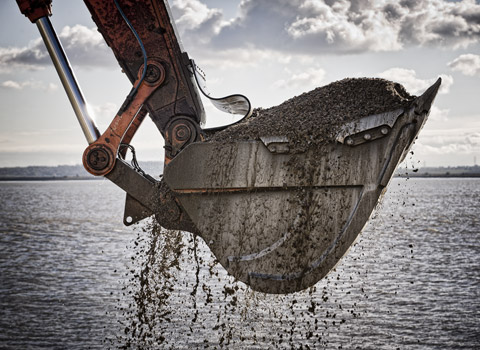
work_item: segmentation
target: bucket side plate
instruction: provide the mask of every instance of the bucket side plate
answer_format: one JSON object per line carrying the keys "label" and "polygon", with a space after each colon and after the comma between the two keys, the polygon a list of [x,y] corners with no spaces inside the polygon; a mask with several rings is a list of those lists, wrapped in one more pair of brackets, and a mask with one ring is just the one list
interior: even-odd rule
{"label": "bucket side plate", "polygon": [[166,167],[164,178],[198,229],[201,236],[227,271],[256,290],[268,293],[288,293],[301,290],[313,285],[334,267],[351,246],[365,225],[397,166],[404,157],[426,118],[426,114],[418,115],[412,109],[398,117],[389,134],[382,138],[354,146],[336,143],[313,147],[303,154],[284,154],[272,153],[261,141],[246,141],[226,143],[198,143],[190,145]]}

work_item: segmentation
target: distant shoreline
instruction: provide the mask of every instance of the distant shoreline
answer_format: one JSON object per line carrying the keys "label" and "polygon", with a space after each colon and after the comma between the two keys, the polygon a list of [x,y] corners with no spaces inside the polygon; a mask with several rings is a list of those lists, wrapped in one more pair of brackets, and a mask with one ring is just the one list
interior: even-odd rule
{"label": "distant shoreline", "polygon": [[[84,176],[67,176],[59,177],[53,176],[31,177],[26,176],[20,177],[0,177],[0,182],[10,182],[19,181],[23,182],[38,181],[69,181],[82,180],[80,181],[89,180],[102,180],[104,177]],[[397,174],[393,177],[398,178],[480,178],[480,173],[450,174]]]}
{"label": "distant shoreline", "polygon": [[[0,167],[0,181],[63,181],[86,180],[96,180],[100,179],[88,173],[80,163],[76,165],[42,166],[12,167]],[[480,166],[476,165],[472,166],[440,167],[426,167],[412,168],[401,167],[396,169],[394,177],[407,178],[480,178]],[[139,166],[148,174],[158,174],[162,173],[164,166],[162,162],[157,162],[151,161],[149,162],[142,162]]]}
{"label": "distant shoreline", "polygon": [[3,182],[22,181],[59,181],[90,180],[97,180],[102,179],[101,177],[87,176],[64,176],[60,177],[54,176],[30,177],[26,176],[19,176],[17,177],[0,177],[0,182],[5,181]]}
{"label": "distant shoreline", "polygon": [[473,173],[451,174],[418,174],[414,173],[412,174],[408,173],[410,174],[398,174],[393,177],[404,178],[480,178],[480,173]]}

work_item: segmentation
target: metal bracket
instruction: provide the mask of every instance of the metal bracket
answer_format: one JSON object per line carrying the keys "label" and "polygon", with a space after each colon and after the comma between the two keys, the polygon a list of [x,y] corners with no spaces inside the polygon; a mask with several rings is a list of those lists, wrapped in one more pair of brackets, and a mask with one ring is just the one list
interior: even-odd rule
{"label": "metal bracket", "polygon": [[349,146],[357,146],[364,143],[373,141],[384,137],[388,135],[391,131],[391,127],[387,125],[383,125],[376,128],[371,129],[355,134],[349,136],[344,139],[344,143]]}
{"label": "metal bracket", "polygon": [[260,139],[271,153],[284,154],[289,153],[290,149],[288,142],[289,142],[288,138],[285,136],[271,136],[269,137],[261,137]]}
{"label": "metal bracket", "polygon": [[[364,138],[364,142],[372,140],[376,134],[375,130],[379,128],[380,134],[377,136],[382,137],[389,133],[384,134],[385,130],[389,131],[393,127],[399,116],[400,116],[404,113],[404,109],[398,109],[396,110],[374,115],[367,116],[355,121],[345,124],[337,135],[336,141],[345,144],[353,146],[354,144],[351,140],[349,144],[347,139],[359,138],[355,136],[360,134],[360,138]],[[365,137],[366,134],[371,134]]]}
{"label": "metal bracket", "polygon": [[126,196],[124,215],[123,221],[124,225],[129,226],[134,224],[154,214],[153,212],[127,193]]}

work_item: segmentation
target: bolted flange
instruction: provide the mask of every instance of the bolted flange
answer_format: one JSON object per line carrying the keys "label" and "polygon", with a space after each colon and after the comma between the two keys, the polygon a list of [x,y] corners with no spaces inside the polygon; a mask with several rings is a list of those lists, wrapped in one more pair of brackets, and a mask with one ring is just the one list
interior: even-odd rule
{"label": "bolted flange", "polygon": [[146,75],[145,76],[145,80],[146,82],[151,84],[155,83],[163,77],[164,77],[164,70],[153,64],[148,64],[147,67]]}
{"label": "bolted flange", "polygon": [[104,147],[100,145],[94,145],[94,144],[86,148],[83,157],[83,164],[86,170],[90,173],[96,176],[100,176],[108,174],[113,168],[114,164],[114,157],[111,150],[107,147]]}
{"label": "bolted flange", "polygon": [[110,158],[108,152],[107,153],[104,149],[98,148],[94,148],[89,151],[86,158],[87,162],[87,163],[92,169],[100,171],[105,169],[108,165]]}
{"label": "bolted flange", "polygon": [[198,126],[188,117],[181,116],[175,118],[167,125],[165,133],[166,149],[165,157],[166,159],[165,163],[167,164],[172,159],[183,149],[191,143],[197,141],[200,137],[200,130]]}
{"label": "bolted flange", "polygon": [[[151,86],[158,85],[162,84],[165,80],[166,74],[165,70],[162,64],[154,60],[149,60],[148,65],[147,63],[147,68],[144,81],[145,81],[145,83]],[[143,65],[142,65],[139,70],[139,77],[140,77],[143,71]]]}

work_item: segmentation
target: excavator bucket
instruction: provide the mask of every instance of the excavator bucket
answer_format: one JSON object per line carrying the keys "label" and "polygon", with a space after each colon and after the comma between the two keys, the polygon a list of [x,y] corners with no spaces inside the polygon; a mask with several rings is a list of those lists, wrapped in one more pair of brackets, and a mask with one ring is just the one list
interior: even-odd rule
{"label": "excavator bucket", "polygon": [[[203,238],[216,257],[229,273],[255,290],[268,293],[292,293],[312,286],[332,269],[352,245],[365,225],[399,164],[404,158],[426,120],[441,83],[440,79],[419,97],[413,98],[396,84],[377,79],[371,84],[388,84],[388,98],[378,98],[377,94],[362,88],[354,100],[340,99],[346,91],[328,92],[329,102],[321,99],[305,104],[290,103],[288,112],[291,128],[279,127],[276,123],[284,117],[270,110],[270,116],[253,115],[249,100],[244,95],[232,95],[222,98],[213,98],[207,92],[198,68],[182,47],[166,0],[133,1],[121,0],[106,1],[84,0],[98,28],[133,86],[125,101],[107,129],[100,135],[94,124],[65,54],[48,18],[51,13],[51,0],[17,0],[20,9],[39,29],[89,144],[83,156],[84,167],[92,174],[107,178],[127,192],[124,223],[128,225],[153,215],[162,226],[168,229],[189,231]],[[131,167],[125,160],[127,149],[134,150],[130,142],[148,112],[165,141],[165,166],[163,178],[159,181],[143,172],[134,158]],[[200,92],[207,96],[219,110],[243,114],[245,118],[231,126],[203,130],[205,118]],[[349,103],[349,116],[336,120],[331,115],[345,112]],[[381,109],[365,108],[372,99],[380,103]],[[387,103],[391,97],[400,98],[401,104]],[[323,135],[312,135],[312,129],[324,131]]]}
{"label": "excavator bucket", "polygon": [[227,271],[256,290],[268,293],[289,293],[301,290],[313,285],[331,270],[352,245],[366,223],[384,191],[398,165],[404,158],[426,120],[432,103],[440,86],[440,80],[412,102],[410,107],[364,117],[343,125],[334,142],[311,148],[303,153],[289,152],[287,140],[283,135],[264,137],[254,141],[206,142],[191,144],[165,168],[164,179],[177,198],[207,244]]}

